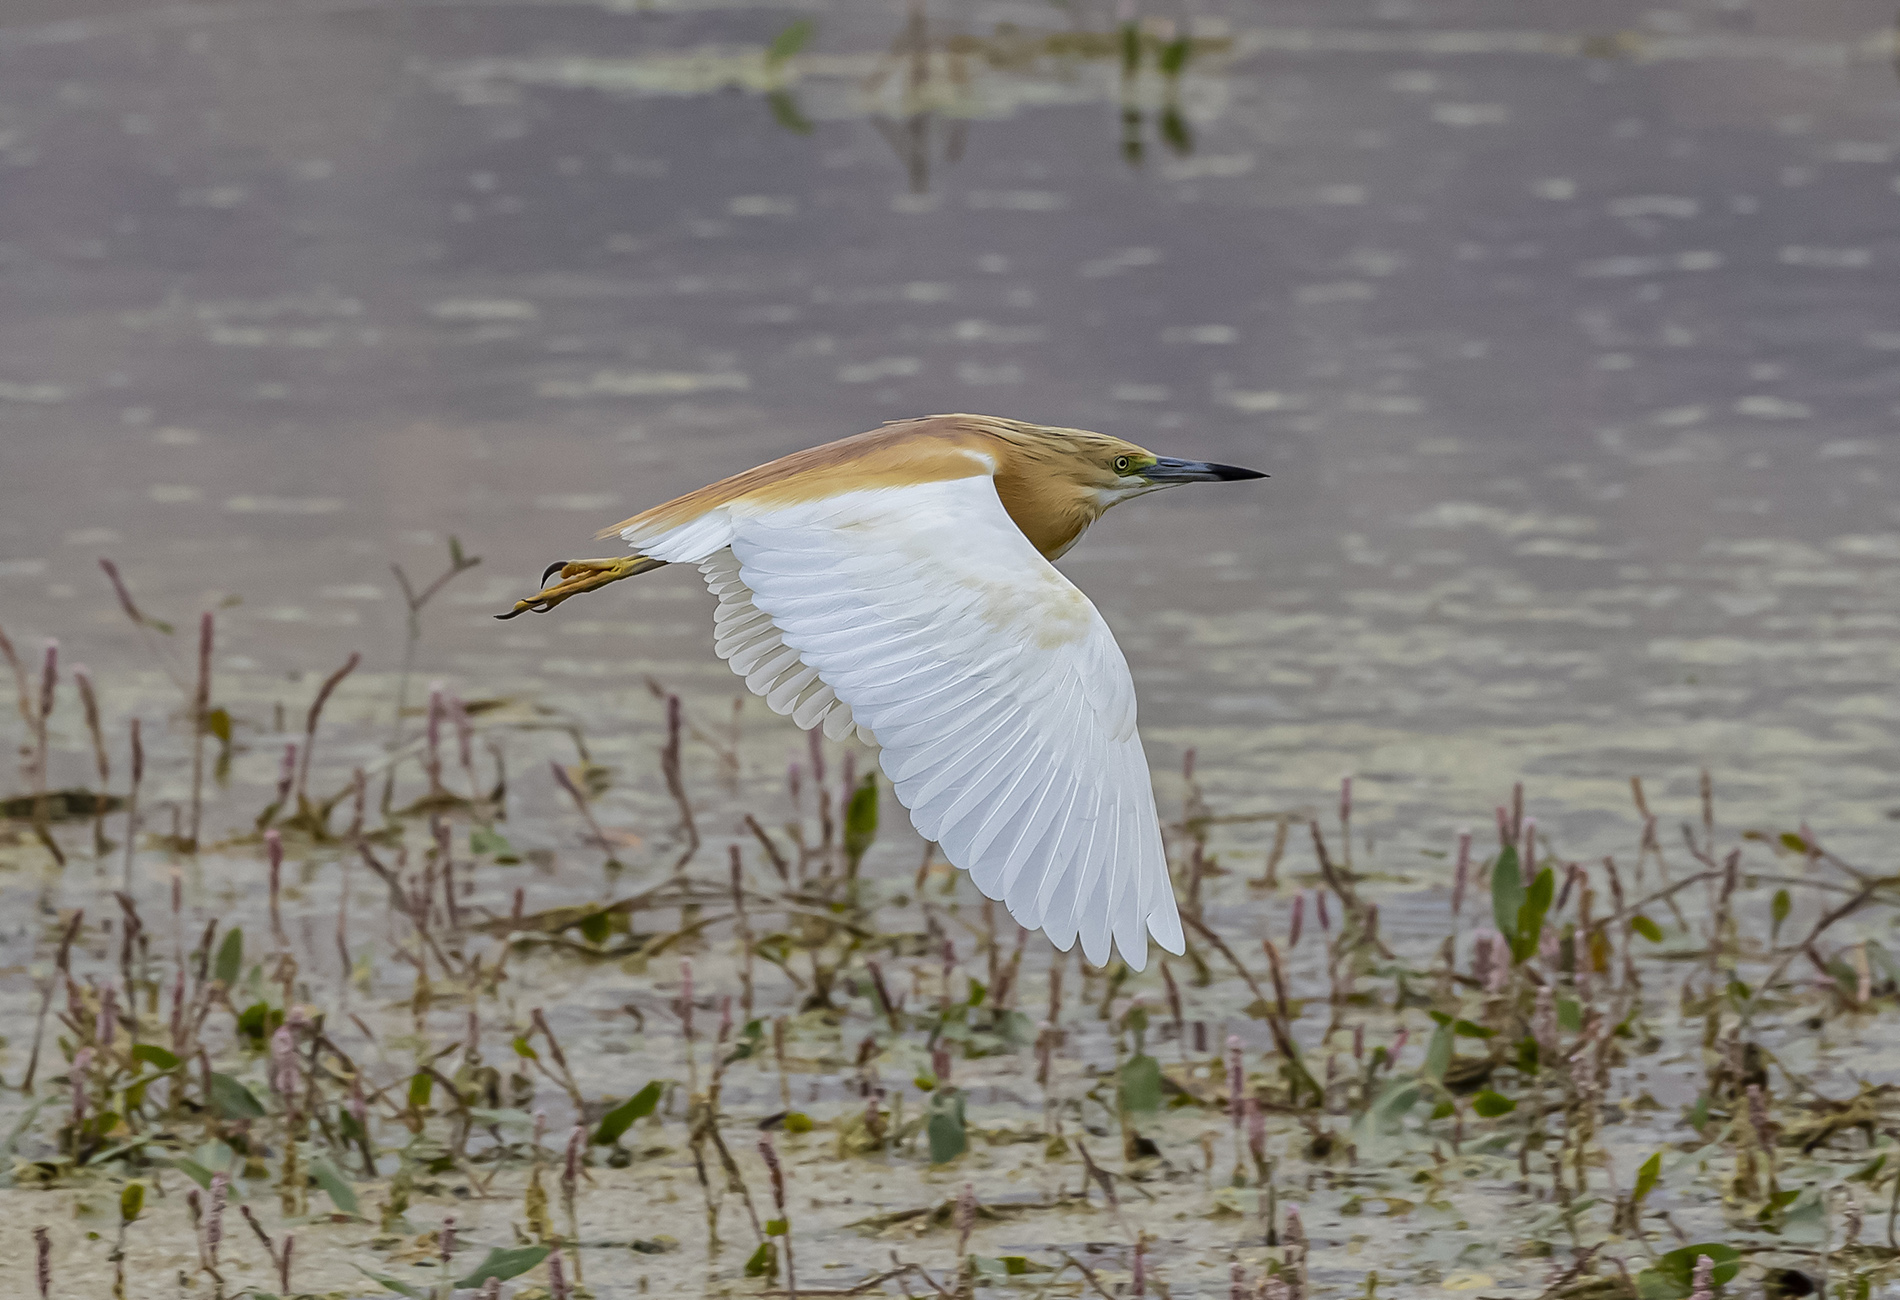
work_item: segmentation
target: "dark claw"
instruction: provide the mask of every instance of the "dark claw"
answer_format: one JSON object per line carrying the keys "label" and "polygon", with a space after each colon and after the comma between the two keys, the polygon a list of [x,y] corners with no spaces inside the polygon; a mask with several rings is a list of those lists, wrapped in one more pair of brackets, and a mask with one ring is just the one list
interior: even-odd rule
{"label": "dark claw", "polygon": [[[500,620],[509,620],[525,612],[545,612],[552,607],[537,603],[521,602],[518,607],[508,612],[493,616]],[[558,561],[547,566],[540,578],[540,587],[546,588],[550,577],[567,567],[570,561]]]}

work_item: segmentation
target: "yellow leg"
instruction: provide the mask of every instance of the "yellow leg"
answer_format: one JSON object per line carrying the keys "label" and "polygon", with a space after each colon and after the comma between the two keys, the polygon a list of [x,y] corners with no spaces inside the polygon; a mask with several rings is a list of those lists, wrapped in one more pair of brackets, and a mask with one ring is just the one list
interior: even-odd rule
{"label": "yellow leg", "polygon": [[662,566],[667,562],[638,555],[627,555],[619,557],[577,560],[550,567],[542,581],[558,574],[558,581],[544,587],[536,596],[518,601],[509,612],[497,615],[497,619],[510,619],[524,612],[547,612],[568,598]]}

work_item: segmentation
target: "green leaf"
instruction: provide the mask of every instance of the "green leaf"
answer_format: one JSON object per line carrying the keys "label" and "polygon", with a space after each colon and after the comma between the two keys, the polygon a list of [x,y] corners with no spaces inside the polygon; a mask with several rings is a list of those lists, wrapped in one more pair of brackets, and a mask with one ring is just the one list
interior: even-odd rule
{"label": "green leaf", "polygon": [[1801,1188],[1778,1191],[1772,1194],[1764,1204],[1758,1215],[1760,1222],[1771,1223],[1776,1215],[1795,1201],[1803,1193]]}
{"label": "green leaf", "polygon": [[585,917],[580,923],[578,927],[583,937],[590,942],[597,945],[604,943],[611,936],[613,916],[605,910],[598,910]]}
{"label": "green leaf", "polygon": [[786,1236],[789,1231],[788,1219],[783,1218],[776,1218],[767,1221],[764,1226],[765,1235],[769,1237],[777,1237]]}
{"label": "green leaf", "polygon": [[525,1059],[538,1060],[538,1054],[524,1035],[517,1035],[512,1042],[513,1049],[518,1056]]}
{"label": "green leaf", "polygon": [[1368,1118],[1378,1131],[1395,1130],[1402,1122],[1403,1118],[1423,1095],[1423,1091],[1417,1084],[1410,1081],[1401,1080],[1390,1083],[1369,1110]]}
{"label": "green leaf", "polygon": [[203,1143],[192,1152],[192,1158],[212,1173],[233,1173],[240,1161],[236,1150],[225,1142],[215,1138]]}
{"label": "green leaf", "polygon": [[221,706],[206,711],[204,718],[205,729],[223,744],[229,746],[232,738],[232,719],[227,709]]}
{"label": "green leaf", "polygon": [[755,1017],[744,1025],[735,1039],[732,1047],[725,1058],[724,1064],[728,1066],[738,1061],[754,1057],[760,1052],[764,1041],[764,1021]]}
{"label": "green leaf", "polygon": [[777,89],[768,93],[766,99],[775,121],[782,128],[798,134],[811,134],[814,129],[813,124],[802,114],[795,96],[789,90]]}
{"label": "green leaf", "polygon": [[[87,1155],[77,1163],[83,1165],[105,1165],[125,1154],[138,1150],[153,1140],[158,1135],[149,1133],[111,1146],[94,1154]],[[89,1131],[97,1131],[102,1127],[110,1128],[117,1117],[109,1111],[87,1123]]]}
{"label": "green leaf", "polygon": [[808,1115],[802,1112],[792,1111],[785,1115],[782,1125],[786,1132],[797,1134],[813,1131],[814,1123]]}
{"label": "green leaf", "polygon": [[933,1164],[943,1164],[964,1153],[967,1148],[964,1101],[960,1093],[940,1091],[932,1097],[926,1129]]}
{"label": "green leaf", "polygon": [[1847,1180],[1867,1183],[1871,1186],[1877,1186],[1881,1180],[1880,1175],[1886,1164],[1889,1152],[1885,1152],[1877,1156],[1860,1167],[1853,1173],[1847,1176]]}
{"label": "green leaf", "polygon": [[1402,1131],[1404,1118],[1427,1089],[1414,1079],[1406,1078],[1387,1082],[1378,1096],[1352,1122],[1353,1141],[1362,1159],[1371,1156]]}
{"label": "green leaf", "polygon": [[1582,1027],[1582,1009],[1580,1003],[1574,999],[1557,998],[1554,1003],[1559,1027],[1565,1032],[1579,1032]]}
{"label": "green leaf", "polygon": [[218,950],[214,965],[214,977],[228,987],[235,986],[241,973],[243,953],[243,938],[241,928],[234,928],[228,931]]}
{"label": "green leaf", "polygon": [[1661,943],[1664,937],[1661,928],[1651,919],[1638,913],[1630,919],[1629,924],[1631,931],[1653,943]]}
{"label": "green leaf", "polygon": [[1494,922],[1499,932],[1508,937],[1516,934],[1519,913],[1525,896],[1516,849],[1507,845],[1500,852],[1491,869]]}
{"label": "green leaf", "polygon": [[1654,1153],[1639,1167],[1631,1196],[1632,1206],[1639,1206],[1659,1181],[1662,1153],[1659,1151]]}
{"label": "green leaf", "polygon": [[1798,834],[1791,832],[1782,832],[1779,837],[1782,845],[1793,852],[1805,854],[1809,852],[1809,846],[1806,840]]}
{"label": "green leaf", "polygon": [[1516,1101],[1489,1089],[1477,1093],[1472,1102],[1473,1110],[1482,1118],[1494,1118],[1511,1113],[1518,1107]]}
{"label": "green leaf", "polygon": [[1537,953],[1543,925],[1555,892],[1555,876],[1551,868],[1545,868],[1537,874],[1525,896],[1517,917],[1512,939],[1515,959],[1521,963],[1529,960]]}
{"label": "green leaf", "polygon": [[1459,1036],[1486,1039],[1495,1036],[1497,1030],[1463,1019],[1459,1019],[1452,1023],[1453,1032]]}
{"label": "green leaf", "polygon": [[33,1102],[17,1120],[4,1139],[0,1141],[0,1187],[13,1186],[14,1178],[10,1168],[14,1153],[20,1141],[32,1128],[39,1112],[53,1098],[41,1097]]}
{"label": "green leaf", "polygon": [[1721,1287],[1734,1278],[1740,1268],[1741,1256],[1734,1248],[1718,1243],[1705,1243],[1678,1248],[1658,1258],[1653,1269],[1645,1270],[1645,1275],[1655,1274],[1668,1289],[1655,1293],[1664,1296],[1686,1296],[1690,1294],[1694,1267],[1699,1256],[1707,1256],[1714,1262],[1713,1281],[1715,1286]]}
{"label": "green leaf", "polygon": [[388,1290],[407,1297],[411,1300],[429,1300],[431,1293],[428,1288],[418,1287],[386,1275],[374,1272],[357,1265],[353,1265],[360,1273],[383,1286]]}
{"label": "green leaf", "polygon": [[1191,38],[1184,34],[1162,47],[1158,59],[1159,70],[1166,76],[1173,77],[1178,76],[1188,63],[1192,48]]}
{"label": "green leaf", "polygon": [[354,1189],[342,1173],[326,1158],[319,1157],[311,1161],[310,1168],[311,1175],[339,1211],[353,1216],[360,1215],[359,1203]]}
{"label": "green leaf", "polygon": [[1427,1049],[1426,1060],[1422,1073],[1429,1078],[1442,1081],[1453,1059],[1454,1036],[1450,1026],[1440,1026],[1434,1033]]}
{"label": "green leaf", "polygon": [[1771,905],[1771,941],[1791,913],[1792,907],[1791,896],[1787,888],[1780,888],[1774,894]]}
{"label": "green leaf", "polygon": [[777,66],[799,53],[809,41],[815,32],[816,25],[811,19],[801,18],[791,23],[776,36],[767,51],[766,57],[768,65]]}
{"label": "green leaf", "polygon": [[469,839],[470,854],[493,856],[498,863],[513,863],[521,860],[506,837],[491,828],[478,826],[471,829]]}
{"label": "green leaf", "polygon": [[526,1273],[542,1262],[550,1252],[550,1246],[535,1245],[504,1249],[500,1248],[491,1249],[487,1257],[473,1272],[453,1283],[456,1289],[477,1289],[490,1278],[506,1281]]}
{"label": "green leaf", "polygon": [[1803,1241],[1819,1243],[1826,1239],[1828,1229],[1826,1205],[1818,1188],[1810,1186],[1798,1190],[1792,1203],[1783,1207],[1779,1231],[1784,1241]]}
{"label": "green leaf", "polygon": [[1143,1054],[1134,1056],[1124,1063],[1120,1072],[1119,1084],[1121,1104],[1124,1109],[1132,1112],[1149,1113],[1159,1110],[1162,1100],[1162,1075],[1158,1061],[1151,1056]]}
{"label": "green leaf", "polygon": [[236,1027],[240,1035],[249,1041],[249,1045],[256,1050],[264,1050],[272,1034],[284,1023],[284,1012],[260,1000],[246,1007],[237,1017]]}
{"label": "green leaf", "polygon": [[127,1182],[122,1189],[120,1196],[120,1210],[122,1222],[129,1223],[137,1221],[143,1206],[145,1188],[143,1183],[135,1180]]}
{"label": "green leaf", "polygon": [[875,772],[867,774],[852,795],[846,813],[844,833],[844,846],[848,861],[854,865],[860,861],[875,839],[878,830],[879,798]]}
{"label": "green leaf", "polygon": [[660,1081],[650,1081],[638,1092],[610,1110],[603,1116],[592,1138],[593,1145],[610,1145],[615,1144],[634,1122],[652,1113],[664,1092]]}
{"label": "green leaf", "polygon": [[746,1262],[744,1272],[747,1277],[758,1277],[775,1278],[777,1274],[777,1261],[776,1244],[770,1241],[762,1241]]}
{"label": "green leaf", "polygon": [[1022,1276],[1055,1271],[1052,1267],[1038,1263],[1023,1255],[1007,1255],[999,1257],[984,1257],[973,1254],[970,1258],[974,1271],[981,1274],[1008,1276]]}
{"label": "green leaf", "polygon": [[228,1075],[214,1072],[209,1077],[211,1106],[223,1117],[229,1119],[262,1119],[266,1114],[265,1108],[242,1082]]}
{"label": "green leaf", "polygon": [[180,1058],[173,1053],[154,1044],[139,1043],[133,1045],[129,1052],[132,1058],[152,1065],[161,1070],[175,1070],[180,1064]]}
{"label": "green leaf", "polygon": [[204,1189],[209,1189],[213,1176],[212,1171],[196,1161],[188,1158],[178,1157],[171,1160],[171,1166],[191,1179]]}
{"label": "green leaf", "polygon": [[1159,120],[1161,136],[1178,155],[1192,154],[1194,143],[1191,127],[1176,102],[1167,102],[1162,108]]}
{"label": "green leaf", "polygon": [[411,1107],[420,1110],[428,1105],[432,1097],[434,1082],[434,1076],[426,1071],[419,1071],[411,1077],[407,1091],[408,1100]]}

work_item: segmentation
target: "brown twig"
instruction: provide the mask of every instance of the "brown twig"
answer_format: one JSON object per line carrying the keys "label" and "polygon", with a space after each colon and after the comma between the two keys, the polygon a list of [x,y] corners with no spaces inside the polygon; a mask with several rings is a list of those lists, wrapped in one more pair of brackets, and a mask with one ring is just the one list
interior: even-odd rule
{"label": "brown twig", "polygon": [[144,771],[144,755],[140,720],[134,717],[129,726],[131,762],[130,786],[126,809],[125,830],[125,850],[122,887],[129,894],[132,889],[138,830],[138,802]]}
{"label": "brown twig", "polygon": [[38,1013],[28,1067],[20,1088],[21,1093],[31,1093],[37,1070],[46,1016],[55,990],[67,975],[71,949],[83,922],[84,914],[83,909],[74,913],[62,935],[58,946],[54,973],[47,980],[42,990],[42,1000]]}
{"label": "brown twig", "polygon": [[201,615],[198,657],[198,677],[192,701],[193,743],[189,832],[185,840],[187,851],[195,853],[198,849],[201,830],[204,738],[207,729],[214,630],[214,616],[209,610]]}
{"label": "brown twig", "polygon": [[679,809],[681,818],[680,828],[686,837],[686,846],[672,869],[677,872],[683,869],[700,848],[700,837],[691,805],[683,782],[681,746],[682,706],[678,695],[668,695],[666,700],[667,738],[661,756],[662,771],[669,793]]}
{"label": "brown twig", "polygon": [[[306,795],[307,782],[320,716],[331,695],[337,687],[360,663],[360,653],[352,652],[344,664],[324,681],[316,695],[306,717],[305,739],[301,751],[295,787],[295,804],[300,815],[309,815],[309,810]],[[321,837],[327,828],[313,825],[306,828],[314,835]]]}
{"label": "brown twig", "polygon": [[1091,1288],[1104,1300],[1117,1300],[1116,1296],[1106,1289],[1097,1275],[1086,1265],[1066,1250],[1060,1253],[1068,1266],[1072,1266],[1081,1272]]}
{"label": "brown twig", "polygon": [[1864,906],[1880,888],[1900,884],[1900,876],[1870,880],[1853,897],[1819,918],[1802,943],[1782,955],[1764,978],[1757,985],[1740,1010],[1739,1018],[1744,1024],[1749,1022],[1761,999],[1786,970],[1796,955],[1810,948],[1820,935],[1837,922]]}

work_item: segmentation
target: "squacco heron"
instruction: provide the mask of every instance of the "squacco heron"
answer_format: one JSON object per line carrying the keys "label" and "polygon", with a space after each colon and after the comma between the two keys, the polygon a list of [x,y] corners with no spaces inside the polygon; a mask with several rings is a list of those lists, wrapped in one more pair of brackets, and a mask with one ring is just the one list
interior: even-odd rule
{"label": "squacco heron", "polygon": [[1263,478],[1256,470],[1158,456],[1130,442],[1094,432],[963,414],[908,420],[787,456],[682,496],[601,532],[624,539],[635,554],[549,566],[541,592],[498,617],[548,611],[571,597],[667,564],[696,564],[717,600],[714,649],[774,711],[838,740],[852,734],[881,749],[881,766],[917,829],[1027,929],[1040,929],[1064,952],[1079,938],[1089,961],[1104,965],[1113,945],[1133,970],[1145,967],[1148,935],[1177,955],[1185,948],[1136,719],[1135,689],[1125,658],[1093,603],[1052,565],[1115,503],[1182,483]]}

